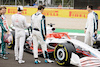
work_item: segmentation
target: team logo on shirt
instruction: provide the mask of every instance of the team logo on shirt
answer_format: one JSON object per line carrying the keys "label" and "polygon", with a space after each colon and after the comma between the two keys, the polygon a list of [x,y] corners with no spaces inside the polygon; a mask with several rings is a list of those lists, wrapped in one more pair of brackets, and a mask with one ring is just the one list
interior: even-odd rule
{"label": "team logo on shirt", "polygon": [[6,21],[4,21],[4,25],[6,28],[7,30],[8,28]]}
{"label": "team logo on shirt", "polygon": [[18,20],[17,18],[15,22],[18,22]]}

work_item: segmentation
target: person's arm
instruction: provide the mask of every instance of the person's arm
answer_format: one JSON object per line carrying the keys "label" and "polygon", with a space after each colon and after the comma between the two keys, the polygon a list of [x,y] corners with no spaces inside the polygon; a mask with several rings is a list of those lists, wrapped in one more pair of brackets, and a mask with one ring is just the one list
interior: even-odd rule
{"label": "person's arm", "polygon": [[13,18],[13,14],[11,18],[12,22],[10,26],[11,29],[15,31],[15,28]]}
{"label": "person's arm", "polygon": [[86,22],[85,31],[87,29],[88,23],[89,22]]}
{"label": "person's arm", "polygon": [[27,28],[30,26],[26,21],[26,18],[24,16],[24,27]]}
{"label": "person's arm", "polygon": [[1,28],[6,32],[7,32],[7,31],[3,25],[3,23],[0,23]]}
{"label": "person's arm", "polygon": [[6,23],[6,27],[9,32],[9,27],[7,21]]}
{"label": "person's arm", "polygon": [[85,34],[88,26],[88,17],[87,20],[85,27]]}
{"label": "person's arm", "polygon": [[7,24],[6,16],[4,15],[2,15],[4,25],[9,32],[8,22]]}
{"label": "person's arm", "polygon": [[33,18],[33,14],[31,17],[31,26],[33,30],[34,24],[33,20],[34,22]]}
{"label": "person's arm", "polygon": [[44,14],[42,17],[42,21],[43,25],[42,28],[43,26],[43,33],[45,37],[46,35],[46,22]]}
{"label": "person's arm", "polygon": [[85,30],[85,34],[88,26],[88,22],[86,22]]}
{"label": "person's arm", "polygon": [[5,20],[7,22],[3,22],[4,24],[5,29],[7,30],[7,34],[9,34],[10,33],[7,21]]}
{"label": "person's arm", "polygon": [[94,19],[93,17],[94,27],[95,29],[94,30],[95,34],[97,34],[98,26],[98,16],[94,11]]}
{"label": "person's arm", "polygon": [[46,40],[46,25],[45,16],[43,14],[41,23],[42,27],[41,32],[43,36],[44,40]]}
{"label": "person's arm", "polygon": [[2,19],[0,19],[0,25],[2,29],[6,32],[7,32],[7,31],[4,26],[2,22]]}

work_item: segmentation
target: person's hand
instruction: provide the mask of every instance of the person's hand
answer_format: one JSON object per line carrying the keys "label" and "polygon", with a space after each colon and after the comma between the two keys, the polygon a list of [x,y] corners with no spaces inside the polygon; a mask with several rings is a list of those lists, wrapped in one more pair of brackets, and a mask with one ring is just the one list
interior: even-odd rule
{"label": "person's hand", "polygon": [[95,34],[97,34],[97,31],[95,31]]}
{"label": "person's hand", "polygon": [[86,28],[84,32],[85,34],[86,32]]}
{"label": "person's hand", "polygon": [[48,37],[44,36],[44,40],[46,40],[46,38]]}
{"label": "person's hand", "polygon": [[7,31],[7,34],[11,33],[9,32],[11,31]]}

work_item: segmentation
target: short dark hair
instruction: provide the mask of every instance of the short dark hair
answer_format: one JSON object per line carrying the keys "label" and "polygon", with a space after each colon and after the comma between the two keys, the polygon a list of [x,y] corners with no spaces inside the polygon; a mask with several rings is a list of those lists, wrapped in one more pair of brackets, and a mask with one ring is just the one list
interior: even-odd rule
{"label": "short dark hair", "polygon": [[5,5],[4,7],[3,5],[2,9],[6,9]]}
{"label": "short dark hair", "polygon": [[93,10],[93,5],[89,5],[87,6]]}
{"label": "short dark hair", "polygon": [[44,9],[44,6],[43,5],[39,5],[38,8],[38,10]]}

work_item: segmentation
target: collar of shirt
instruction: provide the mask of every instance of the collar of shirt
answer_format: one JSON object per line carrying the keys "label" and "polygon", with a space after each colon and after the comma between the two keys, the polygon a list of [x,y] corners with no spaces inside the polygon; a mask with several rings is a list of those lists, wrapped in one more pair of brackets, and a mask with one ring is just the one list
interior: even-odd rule
{"label": "collar of shirt", "polygon": [[90,14],[94,12],[93,10],[92,12],[88,13]]}
{"label": "collar of shirt", "polygon": [[37,16],[42,13],[40,12],[38,12],[35,14]]}
{"label": "collar of shirt", "polygon": [[20,14],[22,13],[18,13],[16,14]]}
{"label": "collar of shirt", "polygon": [[42,13],[38,11],[37,13]]}
{"label": "collar of shirt", "polygon": [[3,14],[2,17],[4,19],[7,17]]}
{"label": "collar of shirt", "polygon": [[93,10],[92,12],[94,12]]}

